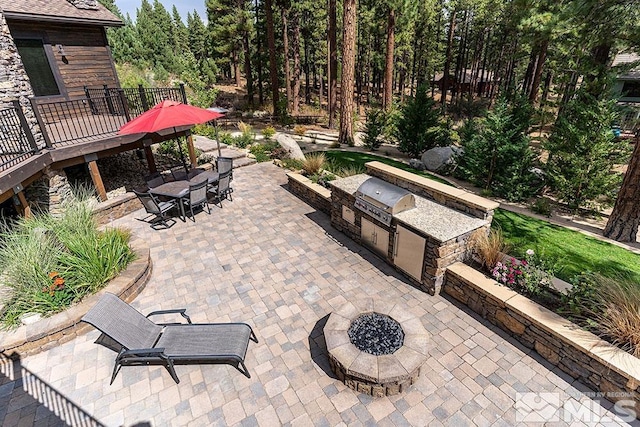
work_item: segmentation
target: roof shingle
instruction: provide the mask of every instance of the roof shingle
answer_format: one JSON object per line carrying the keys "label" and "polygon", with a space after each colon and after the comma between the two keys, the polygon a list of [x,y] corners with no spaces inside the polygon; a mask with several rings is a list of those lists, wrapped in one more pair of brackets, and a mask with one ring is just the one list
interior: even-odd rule
{"label": "roof shingle", "polygon": [[74,22],[110,26],[117,26],[122,25],[122,21],[98,2],[96,10],[90,9],[81,9],[76,7],[67,0],[0,0],[0,8],[8,18],[19,19],[45,21]]}

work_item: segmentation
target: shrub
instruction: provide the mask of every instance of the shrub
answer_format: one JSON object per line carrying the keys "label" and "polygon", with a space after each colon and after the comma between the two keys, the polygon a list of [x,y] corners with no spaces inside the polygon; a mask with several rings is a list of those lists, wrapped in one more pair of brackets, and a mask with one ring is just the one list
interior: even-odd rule
{"label": "shrub", "polygon": [[222,144],[229,145],[233,145],[234,143],[234,139],[232,135],[230,133],[226,132],[219,132],[217,136],[218,141]]}
{"label": "shrub", "polygon": [[250,152],[254,155],[257,162],[264,162],[268,161],[273,158],[271,154],[275,149],[279,148],[279,144],[276,142],[265,142],[267,143],[262,143],[251,145]]}
{"label": "shrub", "polygon": [[427,94],[427,85],[421,85],[418,89],[415,98],[409,100],[402,106],[401,111],[395,125],[395,136],[398,141],[399,146],[399,150],[408,154],[413,158],[419,158],[422,153],[431,148],[435,147],[435,141],[429,131],[438,125],[438,113],[435,107],[435,102]]}
{"label": "shrub", "polygon": [[470,236],[469,246],[471,250],[477,254],[483,267],[489,270],[493,269],[499,261],[501,261],[504,255],[508,250],[508,246],[500,229],[491,229],[488,233],[483,229],[478,229]]}
{"label": "shrub", "polygon": [[552,211],[551,204],[548,199],[544,198],[537,198],[532,205],[531,203],[530,209],[534,212],[540,215],[543,215],[547,217],[551,217]]}
{"label": "shrub", "polygon": [[290,154],[290,150],[287,149],[281,146],[278,146],[271,150],[271,151],[270,155],[271,159],[279,159],[281,160],[289,158]]}
{"label": "shrub", "polygon": [[87,191],[65,201],[61,217],[53,217],[49,214],[38,214],[31,218],[22,218],[13,223],[0,226],[0,268],[3,272],[2,284],[10,289],[11,295],[0,315],[4,327],[18,326],[22,315],[26,313],[37,313],[46,316],[60,311],[70,304],[99,289],[127,265],[134,256],[128,245],[130,234],[117,228],[99,231],[93,217]]}
{"label": "shrub", "polygon": [[266,126],[262,131],[262,135],[263,135],[265,139],[270,140],[276,133],[276,129],[272,126]]}
{"label": "shrub", "polygon": [[303,169],[303,161],[299,159],[287,158],[286,158],[282,160],[282,166],[287,169],[291,170],[298,171]]}
{"label": "shrub", "polygon": [[[530,148],[529,139],[525,132],[529,122],[526,115],[518,110],[519,105],[509,106],[503,98],[480,124],[479,132],[464,142],[464,153],[457,158],[457,175],[487,190],[510,201],[517,201],[525,199],[536,193],[542,187],[539,178],[533,171],[535,155]],[[465,139],[469,134],[469,129],[464,130]]]}
{"label": "shrub", "polygon": [[366,114],[366,123],[363,131],[364,135],[364,141],[363,139],[364,146],[373,151],[377,150],[381,146],[382,142],[380,138],[383,132],[386,121],[384,111],[374,108],[368,110]]}
{"label": "shrub", "polygon": [[294,134],[298,136],[304,136],[306,131],[308,130],[306,126],[300,125],[296,125],[293,130]]}
{"label": "shrub", "polygon": [[305,156],[305,160],[303,161],[302,168],[306,173],[309,176],[319,173],[321,169],[325,166],[326,160],[326,155],[322,152],[315,153],[311,153]]}
{"label": "shrub", "polygon": [[240,121],[237,126],[241,133],[241,135],[234,137],[234,144],[240,148],[245,148],[254,142],[254,134],[251,125]]}

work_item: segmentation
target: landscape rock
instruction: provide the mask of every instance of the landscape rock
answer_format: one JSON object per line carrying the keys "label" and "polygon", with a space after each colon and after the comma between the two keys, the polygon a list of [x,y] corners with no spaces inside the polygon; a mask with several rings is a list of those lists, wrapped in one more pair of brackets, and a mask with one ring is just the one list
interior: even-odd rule
{"label": "landscape rock", "polygon": [[278,143],[284,148],[290,152],[290,158],[302,160],[306,159],[301,149],[296,141],[288,135],[283,133],[277,133],[275,138]]}
{"label": "landscape rock", "polygon": [[458,147],[447,146],[449,147],[436,147],[426,151],[423,155],[421,159],[427,170],[435,172],[452,163],[454,154],[458,151]]}
{"label": "landscape rock", "polygon": [[410,159],[409,162],[409,166],[415,169],[420,170],[424,170],[425,168],[425,164],[419,159]]}

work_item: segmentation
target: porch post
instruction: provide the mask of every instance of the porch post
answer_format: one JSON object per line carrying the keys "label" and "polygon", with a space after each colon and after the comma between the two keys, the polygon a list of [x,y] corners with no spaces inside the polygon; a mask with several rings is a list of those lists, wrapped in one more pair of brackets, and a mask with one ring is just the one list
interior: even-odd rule
{"label": "porch post", "polygon": [[193,142],[193,137],[190,131],[187,131],[186,136],[187,134],[187,145],[189,157],[192,169],[197,167],[197,158],[194,145]]}
{"label": "porch post", "polygon": [[106,190],[103,183],[97,163],[97,155],[94,154],[85,156],[85,161],[87,162],[90,174],[91,177],[99,197],[100,201],[106,201],[107,197]]}
{"label": "porch post", "polygon": [[22,212],[20,212],[24,217],[28,218],[32,217],[32,213],[31,208],[24,194],[22,185],[18,185],[12,189],[17,198],[19,203],[18,209]]}
{"label": "porch post", "polygon": [[150,174],[153,174],[157,172],[157,168],[151,147],[152,142],[150,139],[146,139],[144,140],[143,141],[143,145],[145,156]]}

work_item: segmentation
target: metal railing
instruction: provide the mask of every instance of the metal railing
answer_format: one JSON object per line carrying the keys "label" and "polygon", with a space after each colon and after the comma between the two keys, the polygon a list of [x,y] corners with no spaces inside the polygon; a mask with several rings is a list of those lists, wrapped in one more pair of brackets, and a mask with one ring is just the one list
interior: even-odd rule
{"label": "metal railing", "polygon": [[186,103],[186,96],[183,84],[178,88],[112,88],[105,86],[101,88],[91,88],[85,87],[85,98],[67,101],[47,102],[40,102],[36,99],[31,100],[36,116],[44,135],[47,147],[65,146],[102,139],[109,136],[115,135],[118,129],[127,122],[141,114],[163,100],[168,99]]}
{"label": "metal railing", "polygon": [[38,153],[39,149],[33,134],[30,129],[19,102],[14,100],[11,107],[0,110],[0,171],[4,171]]}

